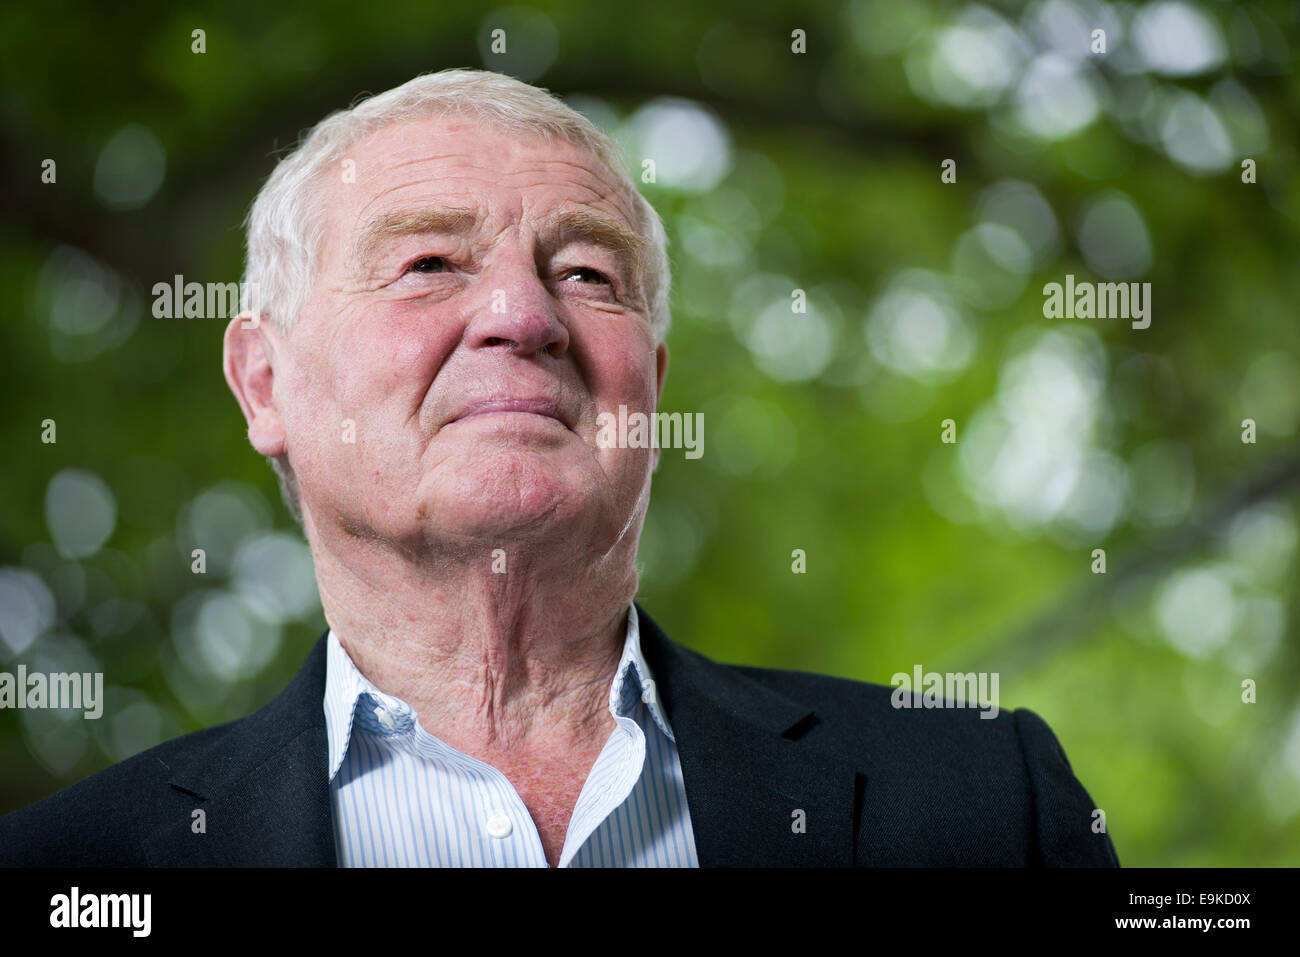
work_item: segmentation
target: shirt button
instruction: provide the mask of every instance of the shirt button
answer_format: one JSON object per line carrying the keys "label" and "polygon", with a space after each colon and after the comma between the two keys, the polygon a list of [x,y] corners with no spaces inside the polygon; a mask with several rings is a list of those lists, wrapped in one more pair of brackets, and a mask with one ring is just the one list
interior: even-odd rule
{"label": "shirt button", "polygon": [[386,730],[391,731],[396,727],[396,720],[389,710],[382,706],[374,708],[374,715],[379,722]]}
{"label": "shirt button", "polygon": [[502,813],[494,813],[488,819],[486,823],[486,828],[489,835],[494,838],[499,839],[503,839],[507,837],[512,833],[513,827],[511,819],[506,815]]}
{"label": "shirt button", "polygon": [[642,701],[648,705],[655,703],[656,693],[655,683],[652,679],[649,679],[645,682],[641,697]]}

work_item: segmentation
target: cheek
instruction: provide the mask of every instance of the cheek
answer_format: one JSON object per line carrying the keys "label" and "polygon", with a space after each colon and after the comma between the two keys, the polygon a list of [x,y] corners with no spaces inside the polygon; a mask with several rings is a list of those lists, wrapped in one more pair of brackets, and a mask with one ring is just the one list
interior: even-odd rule
{"label": "cheek", "polygon": [[278,384],[280,393],[279,400],[284,411],[291,441],[302,434],[316,431],[326,417],[321,413],[334,408],[334,401],[330,393],[328,379],[322,377],[322,367],[320,363],[300,358],[295,362],[290,379]]}
{"label": "cheek", "polygon": [[391,399],[406,405],[419,402],[426,393],[455,340],[452,334],[431,335],[429,323],[387,318],[372,321],[363,333],[338,342],[331,362],[334,387],[338,402],[355,410],[358,418]]}
{"label": "cheek", "polygon": [[[635,412],[648,417],[655,411],[655,385],[656,379],[653,352],[639,341],[629,342],[625,339],[605,343],[594,359],[591,386],[598,412],[615,416],[613,444],[599,449],[597,454],[607,475],[614,477],[629,495],[638,494],[645,476],[649,475],[653,462],[651,449],[638,444]],[[626,417],[620,413],[619,406],[626,406]]]}
{"label": "cheek", "polygon": [[655,400],[656,370],[653,351],[647,341],[643,342],[638,338],[630,342],[624,337],[597,344],[593,352],[593,391],[599,404],[616,406],[621,402],[635,408],[649,411]]}
{"label": "cheek", "polygon": [[438,343],[426,333],[410,325],[395,323],[385,327],[372,345],[371,352],[377,363],[376,372],[385,394],[398,396],[407,399],[415,395],[422,396],[426,393],[445,353]]}
{"label": "cheek", "polygon": [[389,365],[407,375],[435,372],[455,347],[461,336],[463,324],[456,315],[443,309],[431,313],[427,303],[389,304],[372,323],[368,330],[375,349],[383,353]]}

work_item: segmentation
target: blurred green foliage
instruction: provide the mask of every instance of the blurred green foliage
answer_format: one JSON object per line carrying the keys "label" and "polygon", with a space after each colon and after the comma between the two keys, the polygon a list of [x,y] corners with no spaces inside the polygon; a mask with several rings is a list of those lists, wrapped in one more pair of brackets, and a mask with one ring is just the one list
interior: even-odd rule
{"label": "blurred green foliage", "polygon": [[[222,320],[152,318],[151,287],[174,277],[231,282],[242,273],[242,217],[277,156],[327,112],[431,70],[474,65],[513,73],[563,95],[623,142],[632,174],[654,157],[659,180],[643,187],[669,227],[674,276],[671,364],[662,410],[705,412],[705,457],[664,451],[642,547],[642,602],[675,638],[721,660],[812,670],[883,683],[911,669],[999,671],[1002,708],[1031,706],[1053,726],[1128,865],[1274,865],[1300,862],[1300,663],[1297,659],[1297,427],[1300,423],[1296,6],[1289,3],[1030,4],[852,0],[805,8],[769,2],[471,6],[374,1],[283,13],[260,3],[104,6],[58,2],[5,8],[0,38],[3,156],[0,279],[8,306],[0,552],[0,667],[105,671],[108,709],[98,722],[56,712],[0,712],[0,812],[12,810],[165,738],[249,713],[284,686],[323,627],[303,546],[220,374]],[[1150,282],[1153,321],[1044,319],[1043,284],[1076,279]],[[508,54],[488,53],[488,32],[504,25]],[[190,571],[197,542],[207,549],[206,575]],[[957,444],[940,442],[943,419],[956,424]],[[44,420],[55,420],[57,443],[41,442]]]}

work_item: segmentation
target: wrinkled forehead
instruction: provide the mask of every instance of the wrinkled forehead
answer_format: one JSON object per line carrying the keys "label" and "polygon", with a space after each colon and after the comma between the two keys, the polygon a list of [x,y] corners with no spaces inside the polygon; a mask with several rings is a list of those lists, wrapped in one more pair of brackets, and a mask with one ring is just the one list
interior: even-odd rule
{"label": "wrinkled forehead", "polygon": [[630,230],[636,231],[635,210],[618,177],[587,149],[556,137],[502,130],[482,120],[456,115],[393,122],[365,136],[327,169],[317,187],[327,213],[325,228],[330,247],[353,243],[368,224],[437,202],[478,209],[481,215],[509,221],[541,220],[562,206],[578,206],[620,221]]}

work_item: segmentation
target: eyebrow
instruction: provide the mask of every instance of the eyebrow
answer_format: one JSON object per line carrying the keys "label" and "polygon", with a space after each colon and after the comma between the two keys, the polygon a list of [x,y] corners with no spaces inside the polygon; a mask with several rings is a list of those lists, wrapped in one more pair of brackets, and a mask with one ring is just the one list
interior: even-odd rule
{"label": "eyebrow", "polygon": [[[636,294],[641,290],[651,244],[642,236],[618,220],[582,209],[565,208],[546,215],[536,229],[543,248],[558,249],[573,242],[585,242],[611,250]],[[365,261],[391,239],[410,235],[429,234],[464,235],[474,230],[480,221],[477,211],[469,207],[435,206],[416,210],[388,213],[373,220],[363,228],[354,245],[354,255],[358,261]]]}

